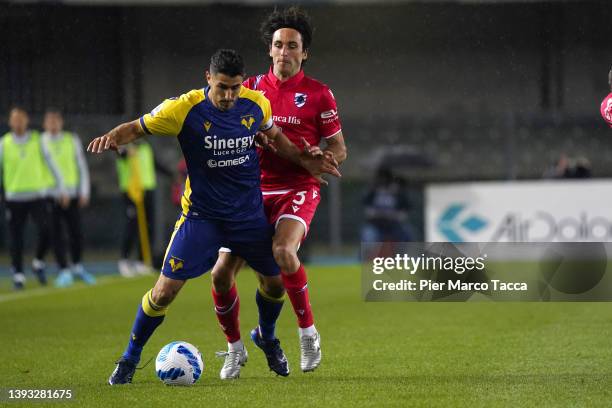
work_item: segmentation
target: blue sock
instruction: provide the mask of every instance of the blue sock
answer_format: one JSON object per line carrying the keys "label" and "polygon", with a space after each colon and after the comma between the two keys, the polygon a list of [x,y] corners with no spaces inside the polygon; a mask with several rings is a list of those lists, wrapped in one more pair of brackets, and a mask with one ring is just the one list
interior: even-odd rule
{"label": "blue sock", "polygon": [[266,340],[271,340],[275,338],[275,325],[283,306],[283,297],[277,299],[271,297],[263,292],[260,287],[256,292],[256,302],[259,312],[259,327],[262,338]]}
{"label": "blue sock", "polygon": [[144,346],[157,327],[163,322],[167,307],[161,307],[152,302],[150,295],[151,290],[144,295],[142,303],[138,308],[128,345],[122,357],[127,359],[137,364],[140,360],[141,353]]}

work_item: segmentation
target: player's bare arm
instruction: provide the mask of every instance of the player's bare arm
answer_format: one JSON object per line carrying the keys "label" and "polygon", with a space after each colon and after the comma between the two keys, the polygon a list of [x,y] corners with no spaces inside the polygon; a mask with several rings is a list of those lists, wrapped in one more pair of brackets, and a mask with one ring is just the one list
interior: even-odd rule
{"label": "player's bare arm", "polygon": [[330,174],[338,177],[342,177],[337,168],[339,163],[333,157],[321,155],[314,153],[306,146],[304,150],[301,150],[284,135],[276,125],[264,132],[263,132],[274,145],[277,153],[282,157],[306,169],[314,176],[318,178],[324,173]]}
{"label": "player's bare arm", "polygon": [[342,130],[335,135],[326,139],[326,146],[323,150],[323,154],[327,155],[331,154],[334,159],[340,164],[347,158],[347,149],[345,144],[343,135]]}
{"label": "player's bare arm", "polygon": [[323,150],[318,146],[312,146],[308,143],[306,139],[302,137],[302,142],[306,149],[310,154],[314,156],[321,155],[335,160],[339,165],[346,159],[347,155],[347,151],[341,131],[332,137],[326,140],[326,146]]}
{"label": "player's bare arm", "polygon": [[124,123],[116,127],[104,135],[96,138],[91,141],[87,148],[87,152],[97,153],[101,153],[107,150],[117,150],[118,146],[127,144],[143,136],[145,133],[137,119],[133,121]]}

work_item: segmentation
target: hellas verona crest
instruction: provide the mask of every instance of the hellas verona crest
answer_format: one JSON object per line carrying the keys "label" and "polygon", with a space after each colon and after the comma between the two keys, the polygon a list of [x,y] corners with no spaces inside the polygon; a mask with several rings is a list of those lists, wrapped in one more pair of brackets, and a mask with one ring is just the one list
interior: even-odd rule
{"label": "hellas verona crest", "polygon": [[252,115],[241,116],[241,124],[247,128],[248,129],[250,129],[253,124],[255,121],[255,120]]}
{"label": "hellas verona crest", "polygon": [[184,264],[184,262],[182,259],[172,256],[170,260],[169,259],[169,263],[171,267],[172,272],[175,272],[183,268]]}

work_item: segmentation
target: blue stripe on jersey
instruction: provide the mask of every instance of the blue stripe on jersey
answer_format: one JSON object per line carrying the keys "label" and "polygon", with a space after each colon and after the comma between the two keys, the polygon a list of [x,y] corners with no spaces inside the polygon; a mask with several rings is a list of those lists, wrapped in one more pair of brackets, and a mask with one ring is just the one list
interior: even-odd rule
{"label": "blue stripe on jersey", "polygon": [[144,121],[144,117],[140,117],[139,121],[142,127],[142,128],[147,134],[151,134],[151,133],[147,127]]}

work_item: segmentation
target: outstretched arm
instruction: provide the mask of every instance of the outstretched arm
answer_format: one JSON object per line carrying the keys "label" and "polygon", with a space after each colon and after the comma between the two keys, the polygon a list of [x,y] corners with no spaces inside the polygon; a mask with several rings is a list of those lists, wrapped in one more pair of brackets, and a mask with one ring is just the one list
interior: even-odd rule
{"label": "outstretched arm", "polygon": [[101,153],[107,150],[117,150],[119,146],[127,144],[143,136],[145,133],[137,119],[133,121],[124,123],[116,127],[104,135],[96,138],[91,141],[87,148],[87,152],[97,153]]}
{"label": "outstretched arm", "polygon": [[332,157],[313,153],[305,144],[305,149],[301,150],[286,137],[276,125],[269,129],[263,132],[269,140],[274,146],[276,153],[280,156],[306,169],[314,176],[322,182],[326,182],[320,178],[321,174],[326,173],[333,175],[337,177],[342,177],[337,168],[338,162]]}

